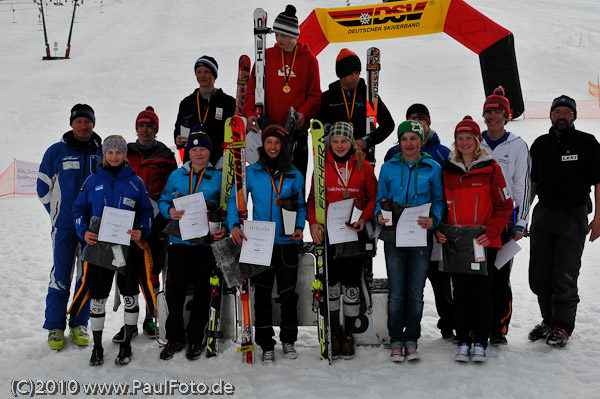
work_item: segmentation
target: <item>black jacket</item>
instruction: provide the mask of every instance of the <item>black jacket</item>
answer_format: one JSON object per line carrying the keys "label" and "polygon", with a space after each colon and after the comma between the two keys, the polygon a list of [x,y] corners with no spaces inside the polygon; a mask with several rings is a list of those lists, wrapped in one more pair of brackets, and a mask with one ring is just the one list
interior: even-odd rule
{"label": "black jacket", "polygon": [[[204,126],[208,135],[211,139],[213,148],[210,161],[215,166],[223,153],[222,146],[224,134],[224,127],[226,119],[234,115],[236,99],[226,94],[220,89],[216,89],[209,101],[199,96],[200,102],[200,111],[203,117],[209,107]],[[180,104],[174,131],[174,139],[180,135],[180,126],[192,128],[196,125],[200,124],[200,118],[198,114],[198,88],[193,93],[182,100]],[[187,160],[187,152],[185,157]]]}
{"label": "black jacket", "polygon": [[[377,128],[370,135],[366,136],[366,118],[367,114],[366,101],[366,95],[367,89],[365,81],[361,78],[356,89],[356,98],[351,121],[348,120],[348,113],[345,105],[339,80],[330,84],[328,90],[322,93],[321,109],[316,117],[320,121],[325,125],[340,121],[352,122],[354,129],[354,140],[363,139],[368,147],[372,147],[382,142],[393,132],[395,125],[390,113],[381,99],[379,98],[377,113]],[[349,112],[352,108],[353,91],[346,91],[346,98]]]}

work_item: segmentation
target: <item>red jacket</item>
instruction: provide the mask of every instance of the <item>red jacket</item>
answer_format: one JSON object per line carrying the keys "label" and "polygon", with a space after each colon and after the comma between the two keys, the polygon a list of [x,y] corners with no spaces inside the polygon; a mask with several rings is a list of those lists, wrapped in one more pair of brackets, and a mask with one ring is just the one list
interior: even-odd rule
{"label": "red jacket", "polygon": [[[377,182],[372,165],[365,160],[363,164],[363,170],[359,171],[354,154],[348,161],[348,169],[352,171],[348,188],[350,194],[350,198],[355,198],[361,202],[360,207],[364,208],[361,218],[366,221],[373,219],[373,214],[375,209],[377,193]],[[326,151],[325,173],[326,199],[326,204],[344,200],[343,193],[345,189],[334,167],[334,160],[329,150]],[[314,186],[314,175],[308,201],[308,210],[307,219],[310,225],[317,223],[315,213]],[[337,166],[342,176],[346,176],[346,163],[338,163]]]}
{"label": "red jacket", "polygon": [[128,148],[127,159],[133,170],[145,183],[150,199],[158,201],[165,186],[168,178],[172,171],[178,168],[176,162],[173,152],[167,146],[160,142],[157,142],[157,145],[149,156],[145,158],[136,143],[129,143]]}
{"label": "red jacket", "polygon": [[508,223],[513,210],[513,202],[508,192],[505,181],[500,168],[490,155],[486,155],[470,165],[468,171],[464,171],[464,164],[449,160],[443,171],[443,181],[448,210],[446,218],[446,223],[453,225],[471,226],[476,225],[483,225],[486,229],[486,234],[491,242],[489,247],[498,248],[502,247],[500,236],[503,230]]}
{"label": "red jacket", "polygon": [[[320,79],[318,61],[306,44],[298,43],[296,57],[289,80],[290,92],[286,94],[282,91],[285,84],[285,77],[282,62],[282,50],[277,44],[273,47],[266,50],[265,84],[265,114],[269,118],[282,126],[285,125],[290,106],[294,107],[296,111],[304,115],[305,122],[301,133],[306,134],[311,119],[316,115],[320,108],[321,98]],[[245,102],[242,113],[246,117],[255,114],[255,87],[256,83],[253,66],[245,95]],[[291,66],[294,52],[284,53],[286,68],[287,72]]]}

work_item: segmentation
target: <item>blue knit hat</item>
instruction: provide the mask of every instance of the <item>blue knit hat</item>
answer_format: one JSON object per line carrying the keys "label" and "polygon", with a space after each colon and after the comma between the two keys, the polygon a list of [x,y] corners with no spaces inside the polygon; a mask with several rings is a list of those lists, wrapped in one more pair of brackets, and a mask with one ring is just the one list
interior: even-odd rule
{"label": "blue knit hat", "polygon": [[218,74],[218,64],[216,60],[212,57],[205,55],[203,55],[203,56],[197,59],[194,66],[194,73],[199,66],[203,66],[209,69],[213,75],[215,79],[217,78]]}
{"label": "blue knit hat", "polygon": [[94,111],[90,105],[84,104],[77,104],[71,109],[70,122],[71,125],[75,119],[79,117],[84,117],[90,120],[95,126],[95,116]]}
{"label": "blue knit hat", "polygon": [[188,153],[192,148],[199,147],[203,147],[207,149],[212,153],[212,142],[210,138],[206,133],[202,132],[195,132],[190,135],[187,142],[186,149]]}
{"label": "blue knit hat", "polygon": [[570,97],[565,95],[561,95],[561,96],[554,99],[551,106],[550,113],[557,107],[560,106],[565,106],[571,109],[574,113],[574,116],[576,119],[577,115],[577,109],[575,100]]}

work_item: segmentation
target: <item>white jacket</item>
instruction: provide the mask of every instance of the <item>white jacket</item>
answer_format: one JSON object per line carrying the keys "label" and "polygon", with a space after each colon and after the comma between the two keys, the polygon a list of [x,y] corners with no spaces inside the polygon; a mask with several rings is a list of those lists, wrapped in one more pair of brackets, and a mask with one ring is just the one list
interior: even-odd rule
{"label": "white jacket", "polygon": [[481,146],[487,153],[491,155],[501,168],[503,174],[509,191],[514,201],[515,207],[518,207],[518,214],[516,218],[516,225],[524,228],[527,224],[529,220],[530,206],[530,197],[531,193],[530,189],[531,181],[530,175],[531,161],[527,144],[519,137],[509,132],[507,140],[499,145],[492,151],[484,138],[482,141]]}

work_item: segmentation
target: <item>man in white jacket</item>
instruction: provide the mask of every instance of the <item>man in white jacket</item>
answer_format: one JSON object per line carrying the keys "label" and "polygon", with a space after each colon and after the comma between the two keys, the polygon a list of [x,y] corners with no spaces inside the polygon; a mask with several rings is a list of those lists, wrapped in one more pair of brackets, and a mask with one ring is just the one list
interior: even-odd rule
{"label": "man in white jacket", "polygon": [[[500,166],[510,194],[514,201],[515,209],[511,221],[502,235],[503,244],[512,239],[516,242],[523,237],[524,230],[528,223],[530,206],[530,157],[527,144],[519,137],[505,130],[505,125],[509,122],[510,105],[502,87],[498,87],[486,100],[484,104],[483,115],[487,129],[483,132],[481,146]],[[490,330],[490,344],[499,345],[507,343],[506,335],[512,314],[512,292],[510,284],[510,275],[512,264],[512,259],[499,269],[493,269],[492,282],[492,324]]]}

